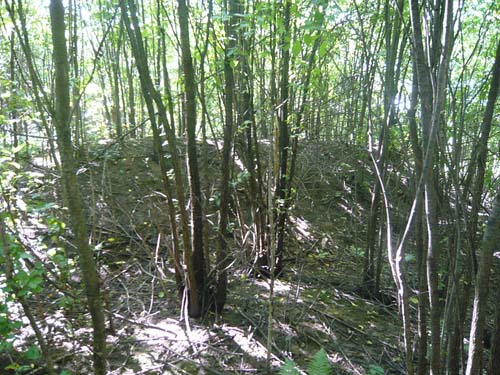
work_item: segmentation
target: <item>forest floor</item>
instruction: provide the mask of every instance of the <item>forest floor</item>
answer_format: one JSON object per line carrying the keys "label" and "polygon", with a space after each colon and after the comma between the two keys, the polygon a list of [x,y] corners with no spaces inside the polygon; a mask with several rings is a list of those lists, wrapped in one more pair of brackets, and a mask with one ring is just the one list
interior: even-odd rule
{"label": "forest floor", "polygon": [[[223,314],[199,320],[189,319],[180,311],[172,269],[168,257],[168,222],[157,165],[149,140],[118,145],[102,145],[93,150],[79,171],[94,243],[98,243],[97,251],[106,297],[106,309],[108,313],[110,374],[265,374],[269,291],[269,281],[248,276],[248,236],[237,234],[231,245],[233,261],[231,266],[228,302]],[[366,218],[370,200],[369,185],[373,178],[367,156],[364,152],[343,144],[317,143],[303,146],[298,159],[296,198],[289,224],[285,272],[275,285],[272,365],[276,374],[286,359],[292,359],[304,374],[314,354],[324,348],[336,374],[403,374],[401,323],[396,306],[361,298],[355,292],[361,282],[366,230]],[[59,368],[70,374],[91,374],[89,341],[91,332],[81,295],[73,295],[70,302],[54,304],[37,300],[33,302],[43,306],[45,319],[50,328]],[[219,164],[215,149],[211,146],[201,150],[204,190],[211,198],[207,206],[207,226],[214,226]],[[25,224],[32,233],[26,237],[36,247],[48,229],[42,226],[35,227]],[[20,329],[15,345],[19,350],[32,340],[29,328]],[[234,187],[240,198],[240,207],[245,205],[244,174],[240,174]],[[52,202],[56,191],[48,185],[41,185],[40,198]],[[382,278],[387,295],[391,295],[392,282],[386,269]],[[75,270],[67,282],[77,290],[81,281]],[[33,367],[25,373],[42,374],[44,369]],[[70,246],[66,246],[70,258],[76,256]],[[64,214],[54,205],[53,216]],[[47,290],[47,301],[54,296]],[[207,237],[214,236],[209,229]]]}

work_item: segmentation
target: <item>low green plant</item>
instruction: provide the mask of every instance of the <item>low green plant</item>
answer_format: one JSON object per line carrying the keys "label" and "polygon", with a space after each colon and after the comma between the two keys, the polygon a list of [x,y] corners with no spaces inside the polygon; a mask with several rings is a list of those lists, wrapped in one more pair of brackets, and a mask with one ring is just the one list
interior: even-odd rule
{"label": "low green plant", "polygon": [[[313,357],[310,362],[307,371],[307,375],[333,375],[333,369],[329,360],[326,352],[324,349],[320,349]],[[287,359],[281,368],[279,374],[282,375],[300,375],[301,373],[294,361]]]}

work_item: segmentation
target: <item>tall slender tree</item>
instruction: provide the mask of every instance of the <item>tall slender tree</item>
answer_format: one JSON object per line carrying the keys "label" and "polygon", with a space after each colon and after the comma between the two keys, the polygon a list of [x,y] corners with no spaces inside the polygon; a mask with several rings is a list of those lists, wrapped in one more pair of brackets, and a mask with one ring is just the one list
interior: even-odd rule
{"label": "tall slender tree", "polygon": [[[448,77],[448,68],[453,42],[453,1],[446,0],[434,8],[435,13],[431,23],[426,26],[427,35],[423,35],[422,26],[421,10],[417,0],[410,0],[410,11],[412,30],[413,54],[417,73],[418,91],[421,102],[421,120],[423,129],[422,146],[424,153],[419,186],[420,184],[423,188],[425,204],[425,219],[427,234],[427,241],[426,266],[429,297],[431,332],[431,374],[436,375],[441,374],[441,304],[439,299],[438,280],[439,271],[440,243],[438,229],[438,198],[436,188],[437,176],[435,172],[436,150],[436,139],[441,122],[442,111],[445,101],[445,93]],[[433,41],[432,49],[424,49],[424,38]],[[422,199],[417,195],[417,207]],[[428,35],[431,29],[435,34]],[[416,194],[420,194],[419,189]]]}
{"label": "tall slender tree", "polygon": [[65,14],[63,5],[61,0],[50,0],[50,13],[52,36],[54,66],[55,72],[55,110],[53,114],[53,121],[55,125],[62,170],[62,181],[72,227],[75,237],[75,242],[79,255],[79,261],[93,327],[93,344],[94,374],[103,375],[107,374],[107,355],[105,322],[101,296],[100,281],[93,252],[89,245],[88,230],[82,203],[82,199],[76,173],[77,167],[73,152],[71,136],[69,67],[65,31]]}
{"label": "tall slender tree", "polygon": [[276,178],[277,180],[275,192],[276,210],[276,272],[279,276],[283,269],[284,246],[285,236],[285,227],[288,216],[289,198],[288,193],[288,184],[290,183],[288,165],[289,167],[289,148],[290,144],[289,125],[290,90],[289,77],[291,30],[290,22],[292,5],[290,0],[286,0],[283,4],[283,25],[280,31],[280,48],[281,52],[280,83],[279,87],[280,93],[279,101],[276,106],[278,123],[277,130],[277,137],[278,141],[277,148],[277,157],[278,168]]}
{"label": "tall slender tree", "polygon": [[225,37],[226,41],[225,45],[224,58],[225,98],[224,102],[225,110],[225,118],[221,167],[221,194],[219,214],[219,231],[218,235],[219,241],[217,255],[217,262],[216,266],[217,276],[216,309],[221,312],[225,303],[227,294],[227,268],[229,267],[228,240],[229,203],[230,195],[230,178],[231,168],[234,125],[234,97],[235,81],[233,69],[236,43],[236,24],[237,0],[229,0],[225,2],[225,6],[228,17],[225,23]]}
{"label": "tall slender tree", "polygon": [[190,315],[194,317],[201,316],[200,292],[194,270],[192,258],[192,247],[183,181],[179,152],[177,148],[177,139],[173,128],[168,121],[166,108],[160,94],[155,87],[152,80],[148,64],[142,35],[137,13],[137,8],[134,0],[121,0],[120,5],[123,19],[126,27],[139,74],[142,91],[152,128],[156,152],[160,162],[160,168],[162,172],[162,177],[166,191],[170,218],[172,228],[175,228],[176,214],[169,188],[166,165],[163,155],[159,129],[156,118],[156,110],[168,142],[168,150],[170,154],[174,173],[176,196],[179,204],[180,220],[180,228],[182,232],[182,236],[184,255],[184,264],[186,268],[185,285],[179,285],[182,278],[180,274],[182,266],[180,262],[180,252],[176,235],[174,235],[174,258],[178,288],[186,292],[188,296],[186,301]]}
{"label": "tall slender tree", "polygon": [[[481,374],[484,329],[487,312],[487,299],[490,286],[490,277],[493,258],[493,251],[500,241],[500,189],[497,193],[494,203],[493,210],[489,218],[481,245],[481,252],[478,264],[475,289],[473,314],[472,319],[468,360],[466,374],[471,375]],[[484,115],[481,128],[481,135],[477,163],[478,167],[473,199],[473,211],[479,198],[483,189],[489,138],[495,104],[498,96],[500,85],[500,40],[497,46],[496,56],[492,71],[492,77]]]}
{"label": "tall slender tree", "polygon": [[184,107],[184,113],[187,135],[187,152],[191,207],[192,256],[191,260],[198,293],[198,302],[193,301],[190,314],[194,317],[200,317],[203,313],[203,306],[204,302],[203,297],[205,292],[206,275],[203,245],[203,220],[201,187],[198,166],[198,160],[196,140],[196,126],[197,122],[196,105],[196,101],[197,87],[195,79],[195,73],[190,49],[189,22],[189,11],[185,0],[178,0],[178,13],[180,32],[181,56],[185,90],[184,95],[185,106]]}

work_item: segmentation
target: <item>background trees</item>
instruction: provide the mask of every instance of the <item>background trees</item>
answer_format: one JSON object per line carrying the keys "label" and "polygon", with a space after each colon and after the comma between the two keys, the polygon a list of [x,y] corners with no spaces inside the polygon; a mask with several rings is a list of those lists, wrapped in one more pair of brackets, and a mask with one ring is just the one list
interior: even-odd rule
{"label": "background trees", "polygon": [[[329,214],[331,206],[347,215],[339,231],[349,231],[351,251],[363,250],[356,262],[358,295],[385,302],[395,285],[400,316],[407,374],[478,373],[486,364],[482,358],[483,328],[493,328],[493,314],[488,308],[488,295],[498,294],[498,272],[493,253],[497,208],[494,203],[498,192],[498,134],[499,8],[495,1],[454,2],[450,1],[254,1],[236,0],[200,2],[127,0],[88,2],[69,1],[65,10],[60,2],[53,1],[49,10],[24,0],[4,1],[1,8],[0,119],[3,155],[7,161],[2,168],[2,243],[4,248],[22,245],[20,223],[29,221],[30,209],[18,216],[17,199],[27,194],[11,175],[36,166],[59,176],[61,184],[49,199],[67,207],[71,230],[65,238],[76,248],[94,330],[93,347],[96,374],[106,372],[106,359],[103,285],[108,264],[97,256],[104,245],[103,236],[122,236],[130,253],[138,243],[149,251],[164,294],[168,294],[168,269],[158,259],[162,253],[171,265],[176,294],[174,300],[185,314],[195,318],[224,313],[234,276],[263,278],[288,277],[297,272],[294,265],[306,245],[305,230],[297,224],[306,200],[303,192],[327,179],[333,197],[308,197],[317,216]],[[133,164],[136,157],[146,160],[147,169],[160,175],[161,210],[140,223],[133,220],[138,214],[120,207],[123,216],[130,215],[130,227],[125,228],[115,216],[112,235],[103,208],[119,205],[124,193],[111,183],[98,187],[101,172],[94,167],[104,159],[102,176],[114,168],[110,157]],[[328,170],[308,182],[299,157],[316,148],[328,159]],[[53,284],[65,283],[63,265],[42,254],[40,269]],[[4,250],[6,291],[27,264]],[[152,149],[139,157],[133,147],[151,141]],[[356,160],[356,165],[347,169],[342,150]],[[37,337],[50,369],[50,349]],[[315,249],[332,234],[326,233],[310,248]],[[60,279],[50,273],[51,267],[61,267]],[[343,182],[334,187],[330,173]],[[67,252],[60,250],[62,259],[72,259]],[[498,328],[491,341],[498,346]],[[464,348],[464,338],[470,338],[470,347]],[[271,313],[268,328],[273,329]]]}

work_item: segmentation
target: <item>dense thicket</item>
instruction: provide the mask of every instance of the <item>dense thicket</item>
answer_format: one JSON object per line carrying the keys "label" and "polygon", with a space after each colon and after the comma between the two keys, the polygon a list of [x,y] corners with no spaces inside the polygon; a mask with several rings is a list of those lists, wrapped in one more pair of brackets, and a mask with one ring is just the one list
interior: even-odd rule
{"label": "dense thicket", "polygon": [[[103,290],[98,261],[94,258],[102,244],[103,225],[94,213],[101,209],[93,173],[90,178],[91,193],[82,208],[82,179],[77,177],[91,169],[94,162],[116,149],[120,158],[133,158],[126,148],[144,139],[153,139],[153,150],[147,155],[159,165],[164,225],[157,228],[173,272],[180,309],[194,319],[223,313],[228,294],[237,293],[230,284],[236,243],[245,249],[241,267],[246,275],[269,280],[268,350],[272,347],[273,287],[276,279],[286,274],[296,253],[291,250],[292,218],[302,177],[296,173],[298,153],[314,144],[339,144],[361,154],[358,168],[347,182],[366,203],[349,207],[353,216],[361,211],[363,224],[357,230],[358,246],[363,249],[357,290],[363,297],[381,301],[394,288],[402,321],[401,336],[407,374],[478,374],[488,366],[490,374],[500,374],[497,355],[490,355],[490,364],[483,355],[484,345],[495,354],[500,349],[500,308],[493,312],[491,300],[500,293],[498,256],[500,173],[499,157],[500,5],[497,1],[410,0],[344,1],[302,0],[265,1],[223,0],[194,1],[126,0],[89,2],[52,0],[50,8],[28,0],[5,0],[0,7],[0,161],[1,259],[0,286],[2,290],[0,330],[5,331],[5,348],[15,335],[8,317],[9,305],[19,303],[32,328],[49,373],[54,373],[52,339],[43,335],[49,325],[40,311],[33,311],[26,299],[40,294],[48,283],[68,296],[80,289],[67,283],[73,270],[70,259],[78,259],[94,330],[93,343],[95,373],[106,373],[104,316],[113,310]],[[66,207],[70,220],[68,242],[78,250],[75,258],[58,245],[56,259],[49,248],[34,250],[27,245],[24,224],[34,211],[64,232],[63,211],[53,217],[52,204]],[[30,194],[33,165],[57,176],[58,182],[50,203]],[[216,172],[207,159],[213,147],[217,153]],[[218,184],[211,184],[211,173],[217,173]],[[394,283],[383,276],[387,269]]]}

